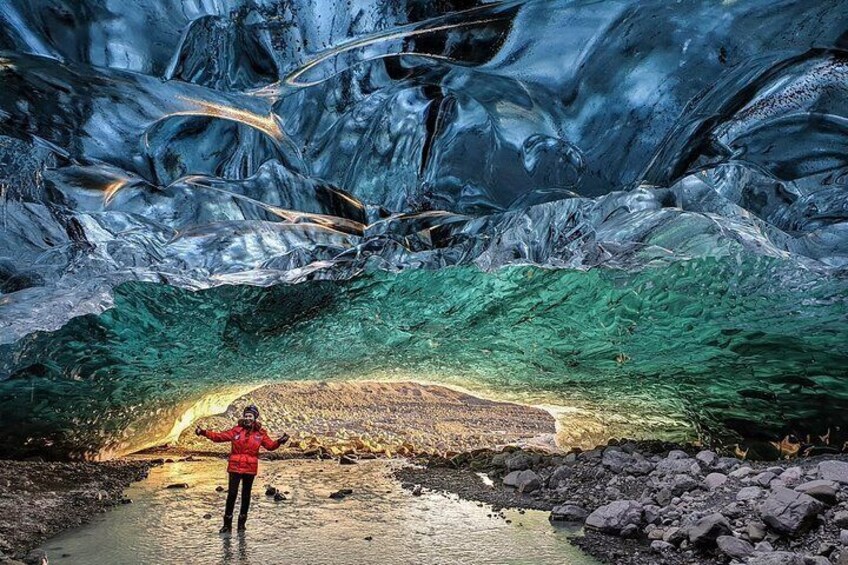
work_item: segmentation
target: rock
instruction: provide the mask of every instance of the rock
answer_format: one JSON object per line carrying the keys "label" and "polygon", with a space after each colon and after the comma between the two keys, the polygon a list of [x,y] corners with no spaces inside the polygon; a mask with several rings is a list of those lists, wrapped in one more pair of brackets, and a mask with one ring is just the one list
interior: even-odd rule
{"label": "rock", "polygon": [[817,553],[817,555],[824,556],[828,556],[832,554],[836,548],[835,544],[827,543],[822,542],[819,546]]}
{"label": "rock", "polygon": [[748,561],[748,565],[804,565],[804,561],[802,557],[794,553],[781,551],[779,552],[773,552],[756,555]]}
{"label": "rock", "polygon": [[841,528],[848,528],[848,511],[843,510],[835,513],[833,517],[833,522]]}
{"label": "rock", "polygon": [[531,455],[522,451],[519,451],[512,454],[505,459],[505,465],[508,470],[512,471],[529,469],[528,468],[532,465],[533,459]]}
{"label": "rock", "polygon": [[754,549],[752,545],[746,541],[736,538],[731,535],[723,535],[716,538],[716,543],[720,552],[733,559],[744,559],[753,553]]}
{"label": "rock", "polygon": [[794,536],[811,526],[818,514],[824,510],[824,504],[806,494],[785,488],[778,488],[773,491],[760,508],[760,514],[764,522],[772,529],[780,533]]}
{"label": "rock", "polygon": [[280,492],[276,492],[273,497],[274,501],[280,502],[281,501],[287,500],[286,496],[282,493]]}
{"label": "rock", "polygon": [[719,487],[726,483],[728,479],[727,475],[722,473],[714,472],[709,474],[705,477],[704,482],[705,486],[710,490],[714,490]]}
{"label": "rock", "polygon": [[752,481],[757,484],[765,488],[769,487],[772,480],[776,479],[777,477],[773,472],[765,471],[760,473],[753,477]]}
{"label": "rock", "polygon": [[556,468],[555,469],[548,480],[548,486],[551,488],[555,488],[559,487],[560,483],[569,479],[573,472],[570,465],[563,465]]}
{"label": "rock", "polygon": [[626,527],[631,524],[641,528],[643,521],[643,507],[639,502],[632,500],[619,500],[598,508],[588,516],[585,523],[586,527],[598,530],[605,533],[618,534]]}
{"label": "rock", "polygon": [[219,486],[216,487],[215,491],[218,492],[223,492],[225,490],[224,487],[223,487],[219,485]]}
{"label": "rock", "polygon": [[186,483],[173,483],[175,484],[171,484],[166,487],[168,489],[186,489],[190,486]]}
{"label": "rock", "polygon": [[506,486],[517,488],[517,484],[518,478],[521,472],[522,471],[512,471],[502,478],[502,483]]}
{"label": "rock", "polygon": [[268,496],[274,496],[278,491],[275,487],[271,486],[266,487],[265,495]]}
{"label": "rock", "polygon": [[521,493],[528,493],[538,489],[541,487],[541,481],[538,475],[533,470],[524,470],[522,471],[514,471],[508,474],[503,480],[503,485],[514,487]]}
{"label": "rock", "polygon": [[837,483],[826,480],[814,480],[798,485],[795,490],[806,494],[829,505],[837,504]]}
{"label": "rock", "polygon": [[707,450],[703,450],[696,454],[695,459],[702,463],[705,467],[712,467],[718,461],[718,457],[716,453],[712,451]]}
{"label": "rock", "polygon": [[831,565],[831,561],[827,558],[822,556],[808,556],[804,557],[803,561],[805,565]]}
{"label": "rock", "polygon": [[494,455],[490,461],[490,465],[494,467],[505,467],[505,463],[506,459],[510,454],[506,452],[501,452]]}
{"label": "rock", "polygon": [[204,514],[203,518],[209,520],[207,519],[211,519],[213,517],[211,513],[208,513]]}
{"label": "rock", "polygon": [[339,500],[343,499],[347,495],[352,493],[353,492],[348,489],[341,489],[343,490],[336,491],[330,494],[328,498]]}
{"label": "rock", "polygon": [[664,533],[663,537],[663,541],[667,542],[675,546],[679,546],[683,541],[688,541],[688,533],[685,529],[677,527],[672,526]]}
{"label": "rock", "polygon": [[755,552],[765,553],[774,551],[773,545],[767,541],[762,541],[756,544],[755,544],[754,548]]}
{"label": "rock", "polygon": [[637,534],[639,530],[639,526],[635,524],[628,524],[619,532],[619,536],[625,538],[629,538],[633,537]]}
{"label": "rock", "polygon": [[[844,547],[848,547],[848,529],[842,529],[840,532],[840,542]],[[848,552],[842,552],[847,554],[848,554]]]}
{"label": "rock", "polygon": [[28,565],[48,565],[48,560],[46,552],[42,550],[38,549],[34,549],[28,553],[24,559],[24,563]]}
{"label": "rock", "polygon": [[751,541],[756,543],[765,539],[766,535],[766,527],[764,523],[757,521],[752,521],[747,524],[746,531],[748,537]]}
{"label": "rock", "polygon": [[747,486],[749,487],[744,487],[738,492],[736,496],[736,500],[742,502],[747,501],[754,500],[760,497],[764,493],[763,489],[757,486]]}
{"label": "rock", "polygon": [[689,455],[685,452],[681,450],[673,450],[668,453],[666,459],[672,460],[676,460],[689,459]]}
{"label": "rock", "polygon": [[818,469],[820,478],[824,480],[828,480],[837,482],[841,484],[848,484],[848,463],[836,460],[819,462]]}
{"label": "rock", "polygon": [[554,521],[583,522],[590,513],[584,508],[578,505],[566,503],[554,507],[551,512],[550,520]]}
{"label": "rock", "polygon": [[371,541],[373,540],[373,536],[372,536],[368,535],[370,536],[365,536],[363,539],[366,541]]}
{"label": "rock", "polygon": [[645,522],[649,524],[658,524],[661,520],[661,507],[651,504],[643,504],[644,518]]}
{"label": "rock", "polygon": [[416,484],[411,491],[413,496],[421,496],[423,492],[423,490],[422,485],[418,484]]}
{"label": "rock", "polygon": [[665,487],[658,491],[654,497],[659,506],[663,507],[668,505],[673,497],[672,493],[670,489]]}
{"label": "rock", "polygon": [[602,459],[602,465],[607,468],[612,472],[618,474],[622,473],[626,469],[633,465],[634,461],[632,456],[620,450],[611,451],[609,448],[604,451]]}
{"label": "rock", "polygon": [[720,457],[716,463],[713,465],[713,469],[727,473],[734,470],[738,468],[741,464],[739,460],[733,457]]}
{"label": "rock", "polygon": [[683,459],[670,459],[666,458],[659,461],[656,465],[655,469],[659,475],[676,475],[681,474],[700,475],[701,470],[700,465],[691,458]]}
{"label": "rock", "polygon": [[678,496],[696,489],[700,486],[699,482],[694,479],[690,476],[681,474],[675,476],[670,487],[673,495]]}
{"label": "rock", "polygon": [[798,483],[803,477],[804,475],[802,468],[797,466],[793,466],[788,468],[779,475],[780,480],[782,480],[786,485]]}
{"label": "rock", "polygon": [[346,455],[343,455],[339,457],[339,464],[342,465],[354,465],[358,463],[355,459],[351,457]]}
{"label": "rock", "polygon": [[713,545],[717,538],[722,535],[729,535],[731,532],[731,528],[726,518],[721,513],[713,513],[702,518],[688,529],[688,536],[690,543],[703,547]]}
{"label": "rock", "polygon": [[749,466],[742,466],[733,471],[729,473],[729,477],[739,479],[746,477],[754,473],[753,469]]}
{"label": "rock", "polygon": [[651,550],[658,553],[663,553],[671,551],[675,549],[675,546],[667,542],[660,540],[653,540],[650,545]]}
{"label": "rock", "polygon": [[653,541],[654,540],[662,540],[664,535],[664,531],[662,529],[652,525],[648,526],[652,529],[646,533],[649,540]]}

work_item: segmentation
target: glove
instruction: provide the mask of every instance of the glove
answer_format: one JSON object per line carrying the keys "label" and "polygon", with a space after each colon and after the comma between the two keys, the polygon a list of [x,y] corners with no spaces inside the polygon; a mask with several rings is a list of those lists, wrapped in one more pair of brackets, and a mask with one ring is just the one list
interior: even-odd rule
{"label": "glove", "polygon": [[277,440],[280,445],[281,445],[285,444],[290,438],[288,434],[284,434]]}
{"label": "glove", "polygon": [[195,434],[199,436],[205,435],[205,429],[204,431],[201,427],[197,426],[195,430]]}

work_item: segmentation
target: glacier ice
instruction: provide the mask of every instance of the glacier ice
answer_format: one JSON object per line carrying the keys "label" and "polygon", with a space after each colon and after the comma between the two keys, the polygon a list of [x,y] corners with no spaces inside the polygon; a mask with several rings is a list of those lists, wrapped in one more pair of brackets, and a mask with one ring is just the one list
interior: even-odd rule
{"label": "glacier ice", "polygon": [[[0,419],[0,444],[11,450],[84,454],[134,448],[161,437],[183,407],[225,385],[279,378],[361,378],[376,374],[420,374],[517,397],[593,406],[641,421],[645,433],[668,433],[674,421],[727,441],[847,425],[848,298],[848,3],[651,1],[417,0],[320,1],[11,0],[0,7]],[[646,422],[652,410],[668,418]]]}

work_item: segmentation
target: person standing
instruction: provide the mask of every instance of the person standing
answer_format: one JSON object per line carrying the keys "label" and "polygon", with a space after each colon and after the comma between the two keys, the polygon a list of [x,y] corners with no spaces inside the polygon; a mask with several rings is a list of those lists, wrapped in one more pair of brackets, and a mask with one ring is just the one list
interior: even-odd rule
{"label": "person standing", "polygon": [[223,524],[220,533],[228,533],[232,531],[233,513],[240,483],[242,487],[240,511],[237,524],[237,531],[244,531],[250,504],[252,486],[258,470],[258,458],[260,446],[272,452],[288,441],[289,435],[285,434],[273,441],[259,421],[259,409],[254,405],[249,405],[244,409],[242,417],[236,426],[229,430],[221,432],[211,431],[197,426],[195,430],[196,434],[207,438],[214,442],[231,442],[231,450],[227,470],[229,475],[228,488]]}

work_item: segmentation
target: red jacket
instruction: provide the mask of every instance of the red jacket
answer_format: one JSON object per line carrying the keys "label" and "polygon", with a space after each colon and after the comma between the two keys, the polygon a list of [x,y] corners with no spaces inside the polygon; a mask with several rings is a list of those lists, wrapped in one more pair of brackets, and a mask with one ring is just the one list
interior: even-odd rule
{"label": "red jacket", "polygon": [[216,432],[209,430],[204,430],[203,435],[214,442],[231,442],[231,452],[227,470],[230,472],[256,475],[258,470],[258,458],[260,446],[270,451],[276,450],[280,445],[279,441],[271,439],[263,427],[257,423],[252,430],[248,430],[239,425],[225,432]]}

